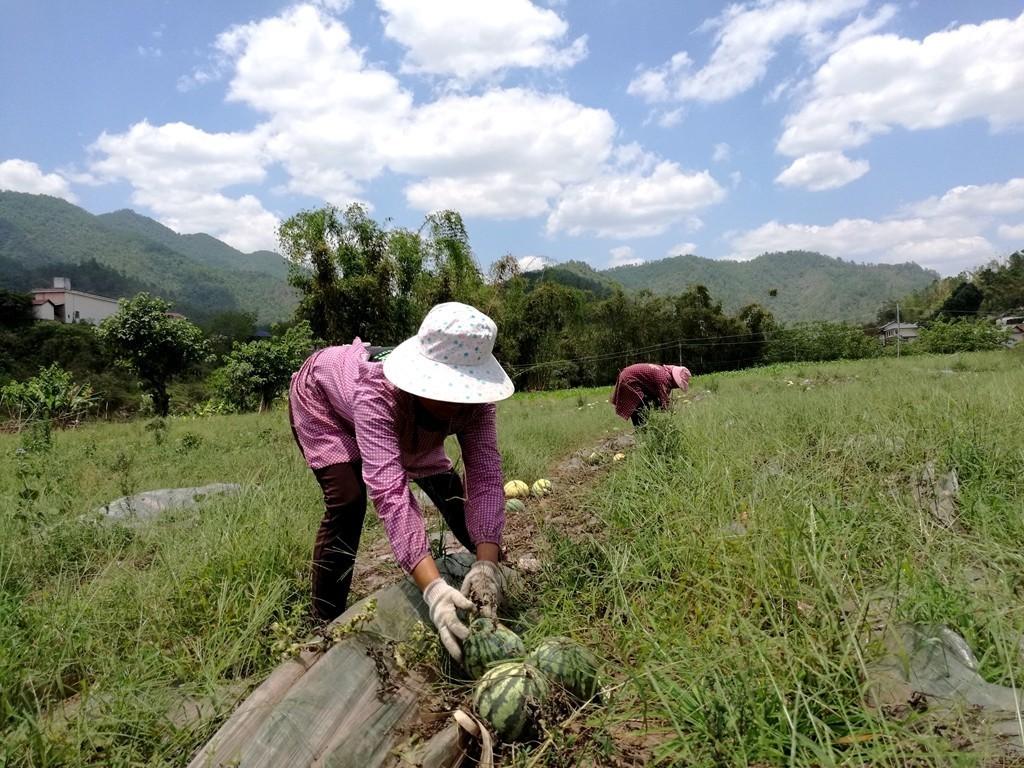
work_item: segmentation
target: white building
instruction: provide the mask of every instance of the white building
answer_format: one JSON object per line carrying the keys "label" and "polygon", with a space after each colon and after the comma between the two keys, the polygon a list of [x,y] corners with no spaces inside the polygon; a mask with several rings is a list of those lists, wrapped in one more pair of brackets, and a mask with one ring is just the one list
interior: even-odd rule
{"label": "white building", "polygon": [[36,320],[52,320],[65,323],[85,322],[98,323],[104,319],[113,315],[119,310],[117,300],[71,289],[70,279],[56,276],[53,280],[53,287],[33,290],[33,312]]}
{"label": "white building", "polygon": [[881,327],[878,335],[882,344],[893,343],[900,339],[904,342],[910,342],[914,340],[918,337],[919,327],[916,323],[899,323],[892,321]]}

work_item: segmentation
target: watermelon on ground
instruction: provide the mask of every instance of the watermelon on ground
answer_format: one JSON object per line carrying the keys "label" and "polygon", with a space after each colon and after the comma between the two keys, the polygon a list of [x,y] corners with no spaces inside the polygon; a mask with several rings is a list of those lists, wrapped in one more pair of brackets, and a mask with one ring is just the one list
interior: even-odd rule
{"label": "watermelon on ground", "polygon": [[523,498],[528,496],[530,492],[530,487],[524,481],[518,480],[511,480],[506,483],[504,487],[504,494],[507,499],[516,498]]}
{"label": "watermelon on ground", "polygon": [[506,501],[505,508],[506,512],[513,513],[520,513],[525,511],[526,507],[523,501],[518,498],[511,498]]}
{"label": "watermelon on ground", "polygon": [[504,662],[491,667],[479,681],[474,692],[473,705],[479,716],[493,729],[501,740],[511,741],[529,737],[535,732],[536,718],[549,692],[549,686],[544,674],[534,667],[520,662]]}
{"label": "watermelon on ground", "polygon": [[470,633],[463,644],[463,664],[472,679],[476,679],[485,673],[489,666],[499,662],[523,657],[525,650],[523,643],[517,634],[495,620],[487,618],[477,618],[470,624]]}
{"label": "watermelon on ground", "polygon": [[586,648],[568,638],[554,637],[544,641],[527,656],[527,663],[541,670],[553,684],[561,687],[578,701],[588,701],[598,694],[600,687],[597,660]]}

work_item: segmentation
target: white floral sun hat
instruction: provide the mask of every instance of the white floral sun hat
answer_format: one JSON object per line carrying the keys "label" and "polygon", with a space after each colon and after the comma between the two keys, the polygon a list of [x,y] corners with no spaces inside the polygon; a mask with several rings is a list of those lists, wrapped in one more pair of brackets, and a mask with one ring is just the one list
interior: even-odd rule
{"label": "white floral sun hat", "polygon": [[456,302],[437,304],[426,315],[416,335],[394,348],[384,360],[383,371],[386,378],[399,388],[412,394],[434,400],[457,403],[489,403],[505,399],[513,394],[515,386],[492,354],[497,328],[493,320],[471,306]]}

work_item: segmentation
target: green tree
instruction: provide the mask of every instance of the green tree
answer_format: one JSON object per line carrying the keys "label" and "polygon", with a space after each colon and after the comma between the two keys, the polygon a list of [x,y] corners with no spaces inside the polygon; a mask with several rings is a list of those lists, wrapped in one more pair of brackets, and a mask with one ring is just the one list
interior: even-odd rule
{"label": "green tree", "polygon": [[255,334],[257,318],[256,312],[236,310],[227,310],[214,315],[201,326],[208,336],[213,352],[218,355],[223,355],[227,353],[235,342],[246,341]]}
{"label": "green tree", "polygon": [[131,299],[121,299],[118,313],[103,321],[98,330],[99,337],[110,348],[119,364],[134,372],[139,378],[145,391],[152,395],[155,412],[165,417],[169,409],[168,383],[187,372],[189,368],[203,360],[206,354],[206,346],[201,329],[187,320],[170,314],[170,302],[142,293]]}
{"label": "green tree", "polygon": [[948,318],[957,319],[977,314],[985,297],[980,289],[972,282],[964,281],[959,284],[942,304],[935,315],[935,319]]}
{"label": "green tree", "polygon": [[224,365],[217,369],[211,376],[214,391],[221,400],[237,410],[263,410],[287,388],[292,375],[312,351],[314,346],[310,324],[304,321],[290,328],[281,335],[268,339],[235,344]]}
{"label": "green tree", "polygon": [[333,206],[299,212],[284,222],[277,231],[282,251],[291,264],[289,282],[303,294],[296,317],[308,321],[315,335],[332,344],[347,343],[357,336],[380,344],[397,343],[412,333],[420,314],[416,296],[424,265],[423,245],[420,236],[403,229],[390,230],[374,221],[361,205],[352,205],[343,212]]}
{"label": "green tree", "polygon": [[34,319],[31,295],[0,289],[0,328],[20,328],[31,324]]}

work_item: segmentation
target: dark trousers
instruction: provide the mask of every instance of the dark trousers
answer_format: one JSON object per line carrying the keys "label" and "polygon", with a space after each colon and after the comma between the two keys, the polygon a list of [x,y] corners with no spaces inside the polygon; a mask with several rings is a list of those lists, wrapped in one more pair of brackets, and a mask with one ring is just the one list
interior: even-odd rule
{"label": "dark trousers", "polygon": [[646,425],[651,409],[661,407],[657,399],[645,397],[640,406],[635,410],[631,416],[631,422],[635,428],[641,428]]}
{"label": "dark trousers", "polygon": [[[361,474],[361,462],[330,465],[313,471],[324,494],[325,513],[316,536],[313,553],[312,582],[313,616],[324,621],[331,621],[344,611],[351,585],[354,565],[367,505],[367,490]],[[461,544],[472,552],[474,548],[465,523],[464,489],[461,477],[454,470],[415,481],[440,511],[449,528]]]}

